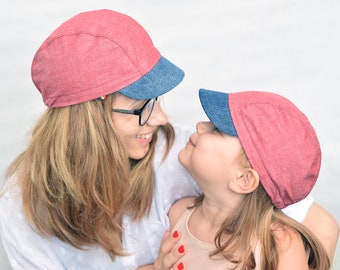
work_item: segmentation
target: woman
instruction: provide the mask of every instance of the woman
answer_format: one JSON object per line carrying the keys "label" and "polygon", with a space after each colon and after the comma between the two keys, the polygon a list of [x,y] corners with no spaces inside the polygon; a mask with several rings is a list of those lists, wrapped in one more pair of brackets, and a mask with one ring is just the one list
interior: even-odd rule
{"label": "woman", "polygon": [[[162,252],[158,254],[160,240],[169,226],[167,212],[173,202],[183,197],[198,195],[198,187],[177,161],[177,154],[188,138],[186,130],[173,129],[157,101],[158,97],[174,88],[183,78],[184,72],[160,55],[143,27],[130,17],[110,10],[98,10],[78,14],[58,27],[43,43],[36,53],[32,65],[32,78],[48,108],[34,127],[31,140],[26,149],[13,163],[8,170],[8,178],[0,201],[1,215],[1,232],[5,248],[13,268],[20,269],[35,268],[48,269],[132,269],[152,263],[157,257],[157,262],[173,260],[172,254]],[[309,204],[299,216],[305,218]],[[328,218],[328,214],[321,209],[322,215]],[[170,236],[163,241],[173,241]]]}

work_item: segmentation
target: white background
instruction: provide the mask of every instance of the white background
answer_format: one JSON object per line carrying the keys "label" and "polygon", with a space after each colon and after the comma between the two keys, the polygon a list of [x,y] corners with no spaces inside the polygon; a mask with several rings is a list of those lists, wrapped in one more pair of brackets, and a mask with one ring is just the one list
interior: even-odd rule
{"label": "white background", "polygon": [[[41,98],[30,79],[30,66],[33,55],[44,39],[62,22],[81,11],[104,8],[113,9],[130,15],[144,26],[163,55],[185,70],[186,77],[176,90],[166,95],[163,104],[172,122],[193,127],[198,120],[206,119],[199,104],[197,92],[199,88],[203,88],[226,91],[259,90],[276,92],[289,98],[307,115],[317,132],[323,152],[323,161],[320,176],[313,193],[314,198],[340,221],[340,106],[339,95],[340,85],[340,2],[336,0],[279,0],[275,1],[255,0],[244,1],[228,0],[176,0],[168,1],[146,0],[105,1],[67,0],[11,0],[2,2],[0,13],[0,90],[0,183],[4,180],[5,169],[16,155],[23,150],[31,128],[44,108]],[[2,247],[0,246],[0,269],[10,269]],[[340,252],[338,248],[333,269],[340,269]]]}

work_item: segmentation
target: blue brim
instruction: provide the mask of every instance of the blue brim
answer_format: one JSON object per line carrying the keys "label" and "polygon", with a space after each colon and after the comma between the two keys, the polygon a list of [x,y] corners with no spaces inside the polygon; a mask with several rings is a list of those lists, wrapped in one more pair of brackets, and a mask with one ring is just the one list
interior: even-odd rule
{"label": "blue brim", "polygon": [[207,116],[210,120],[215,126],[216,128],[225,133],[234,136],[238,136],[234,125],[232,119],[229,107],[228,94],[226,93],[209,90],[203,89],[199,89],[199,96],[201,104]]}
{"label": "blue brim", "polygon": [[146,74],[138,80],[131,84],[121,89],[119,92],[124,95],[130,98],[139,100],[150,99],[164,94],[169,91],[175,87],[184,79],[184,71],[162,56],[155,66]]}

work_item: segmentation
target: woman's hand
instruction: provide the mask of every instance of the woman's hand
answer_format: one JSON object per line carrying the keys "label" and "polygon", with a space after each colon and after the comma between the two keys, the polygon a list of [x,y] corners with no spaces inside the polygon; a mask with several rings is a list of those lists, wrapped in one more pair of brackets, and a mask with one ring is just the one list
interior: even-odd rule
{"label": "woman's hand", "polygon": [[184,269],[184,264],[180,260],[185,253],[185,249],[183,245],[177,245],[180,238],[178,231],[172,232],[172,236],[169,231],[165,232],[165,233],[161,242],[160,250],[157,258],[153,265],[146,265],[138,268],[138,270],[180,270]]}
{"label": "woman's hand", "polygon": [[186,251],[184,245],[177,245],[180,238],[178,231],[174,231],[171,235],[168,230],[164,235],[161,244],[159,253],[157,258],[154,264],[154,268],[152,269],[159,270],[180,270],[184,269],[184,265],[180,259],[184,256]]}

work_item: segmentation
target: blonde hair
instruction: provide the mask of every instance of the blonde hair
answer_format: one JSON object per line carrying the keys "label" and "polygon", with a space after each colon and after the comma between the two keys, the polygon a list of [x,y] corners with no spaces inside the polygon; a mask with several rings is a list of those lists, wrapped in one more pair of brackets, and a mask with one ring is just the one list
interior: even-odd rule
{"label": "blonde hair", "polygon": [[[153,161],[156,139],[152,142],[149,153],[130,170],[130,161],[112,122],[112,102],[116,95],[112,94],[102,101],[94,100],[66,107],[47,109],[33,129],[31,141],[25,151],[12,163],[7,172],[7,178],[16,172],[21,186],[24,213],[28,221],[35,230],[44,236],[54,236],[80,249],[86,245],[100,245],[112,258],[125,255],[122,246],[121,235],[123,230],[121,226],[121,217],[123,213],[130,213],[135,220],[147,214],[150,210],[153,193]],[[174,139],[174,134],[172,126],[168,124],[161,128],[166,135],[169,150]]]}
{"label": "blonde hair", "polygon": [[[280,209],[275,208],[269,196],[266,192],[261,183],[253,192],[246,195],[236,214],[226,219],[215,236],[215,240],[216,250],[209,255],[214,256],[220,254],[229,261],[235,264],[235,269],[249,270],[258,267],[257,263],[260,263],[261,269],[272,270],[277,269],[278,263],[278,252],[276,244],[275,233],[275,229],[288,230],[298,233],[301,237],[306,249],[306,254],[309,254],[308,260],[309,268],[314,269],[323,270],[330,269],[330,261],[325,249],[317,238],[307,227],[284,214]],[[251,167],[243,150],[240,156],[241,164],[246,167]],[[260,262],[256,262],[254,252],[259,245],[260,249]],[[196,199],[195,206],[199,205],[203,202],[204,194]]]}

